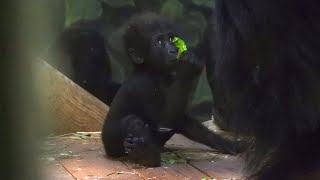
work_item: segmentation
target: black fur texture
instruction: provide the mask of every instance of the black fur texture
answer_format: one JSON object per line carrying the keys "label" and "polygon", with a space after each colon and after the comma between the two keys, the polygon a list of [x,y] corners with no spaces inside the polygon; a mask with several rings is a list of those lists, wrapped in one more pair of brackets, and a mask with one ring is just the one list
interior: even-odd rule
{"label": "black fur texture", "polygon": [[248,178],[263,180],[279,179],[283,180],[292,179],[320,179],[320,175],[315,172],[320,170],[320,35],[320,1],[314,0],[303,1],[293,0],[216,0],[215,14],[208,29],[208,42],[206,51],[210,52],[207,61],[207,74],[214,98],[214,104],[219,121],[230,130],[254,136],[255,142],[252,151],[248,152],[248,167],[249,171]]}

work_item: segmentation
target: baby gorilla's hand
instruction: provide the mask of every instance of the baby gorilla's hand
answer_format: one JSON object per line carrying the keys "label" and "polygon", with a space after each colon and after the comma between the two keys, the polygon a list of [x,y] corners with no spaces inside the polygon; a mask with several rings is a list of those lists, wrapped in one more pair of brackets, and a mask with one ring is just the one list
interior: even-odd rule
{"label": "baby gorilla's hand", "polygon": [[179,59],[180,64],[177,71],[178,77],[178,78],[187,80],[189,81],[195,78],[199,77],[203,69],[204,65],[192,52],[188,51],[186,51],[181,55],[180,60]]}
{"label": "baby gorilla's hand", "polygon": [[182,62],[186,62],[191,65],[192,65],[194,70],[197,72],[201,72],[204,66],[204,63],[199,60],[194,54],[195,53],[189,52],[191,51],[187,51],[185,52],[181,55],[180,59]]}

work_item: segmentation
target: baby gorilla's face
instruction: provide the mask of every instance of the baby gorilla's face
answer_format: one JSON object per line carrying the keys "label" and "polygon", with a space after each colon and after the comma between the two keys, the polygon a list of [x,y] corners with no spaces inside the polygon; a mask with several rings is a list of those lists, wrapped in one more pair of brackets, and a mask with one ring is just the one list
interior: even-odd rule
{"label": "baby gorilla's face", "polygon": [[174,37],[176,36],[174,33],[170,32],[167,32],[163,33],[156,33],[153,37],[152,35],[150,47],[149,56],[147,61],[152,64],[159,68],[168,69],[175,67],[177,63],[178,59],[177,60],[178,52],[179,52],[177,47],[176,46],[173,42]]}

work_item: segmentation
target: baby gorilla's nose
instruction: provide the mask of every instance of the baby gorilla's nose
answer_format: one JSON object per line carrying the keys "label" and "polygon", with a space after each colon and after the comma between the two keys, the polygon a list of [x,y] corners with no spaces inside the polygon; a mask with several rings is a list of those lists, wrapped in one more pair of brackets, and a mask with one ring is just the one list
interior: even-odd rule
{"label": "baby gorilla's nose", "polygon": [[178,48],[174,46],[171,46],[171,49],[170,47],[168,52],[171,56],[172,55],[176,56],[178,53]]}

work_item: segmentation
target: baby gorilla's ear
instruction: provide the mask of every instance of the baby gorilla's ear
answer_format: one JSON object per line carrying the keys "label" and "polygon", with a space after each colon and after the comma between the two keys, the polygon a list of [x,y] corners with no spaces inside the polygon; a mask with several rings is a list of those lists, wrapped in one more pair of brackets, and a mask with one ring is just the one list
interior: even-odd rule
{"label": "baby gorilla's ear", "polygon": [[144,62],[144,58],[138,56],[135,49],[133,48],[128,48],[128,52],[130,57],[135,64],[142,64]]}

